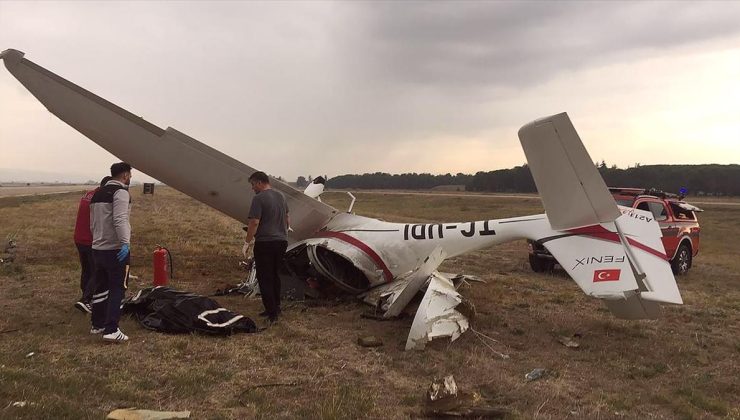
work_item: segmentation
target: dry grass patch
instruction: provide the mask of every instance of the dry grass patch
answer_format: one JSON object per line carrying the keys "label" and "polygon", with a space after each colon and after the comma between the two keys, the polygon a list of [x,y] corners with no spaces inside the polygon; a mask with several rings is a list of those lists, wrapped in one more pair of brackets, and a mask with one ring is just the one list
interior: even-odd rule
{"label": "dry grass patch", "polygon": [[[539,276],[528,269],[525,244],[519,242],[446,260],[442,270],[479,275],[488,282],[461,289],[477,308],[474,329],[497,341],[488,344],[511,357],[503,361],[470,332],[455,342],[436,341],[423,352],[404,352],[403,348],[412,316],[386,323],[360,318],[367,308],[351,299],[287,304],[284,321],[262,333],[219,338],[194,335],[172,336],[145,331],[129,318],[121,322],[132,341],[120,346],[105,345],[87,333],[88,320],[70,306],[79,297],[77,255],[71,238],[79,193],[55,196],[0,199],[0,239],[15,234],[19,244],[17,261],[0,269],[0,345],[0,418],[99,418],[115,408],[128,407],[169,410],[191,409],[195,418],[401,418],[421,416],[425,389],[433,378],[453,373],[461,389],[480,392],[488,401],[511,409],[513,418],[738,418],[740,339],[740,244],[729,239],[740,233],[740,207],[707,205],[702,216],[702,250],[690,274],[678,280],[687,305],[665,308],[664,317],[656,321],[627,322],[614,319],[598,302],[583,295],[574,283],[561,272]],[[169,247],[175,257],[175,287],[210,295],[222,283],[237,283],[243,274],[237,266],[243,233],[237,222],[168,188],[158,188],[154,196],[144,196],[134,190],[132,272],[140,277],[130,285],[132,290],[147,286],[151,279],[151,253],[158,244]],[[543,210],[538,199],[358,194],[356,213],[398,222],[419,221],[449,222],[537,214]],[[259,301],[230,296],[215,298],[224,306],[253,318],[262,309]],[[358,335],[377,335],[385,346],[369,350],[355,344]],[[550,371],[545,379],[526,383],[524,375],[538,366]],[[328,193],[325,200],[344,210],[349,203],[344,195]],[[574,337],[581,346],[574,350],[559,344],[558,336]],[[27,401],[25,408],[8,406],[14,401]]]}

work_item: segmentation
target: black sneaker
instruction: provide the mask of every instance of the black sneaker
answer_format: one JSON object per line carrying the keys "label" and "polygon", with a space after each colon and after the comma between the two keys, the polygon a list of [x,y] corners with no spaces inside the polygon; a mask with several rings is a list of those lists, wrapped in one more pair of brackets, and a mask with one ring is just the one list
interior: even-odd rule
{"label": "black sneaker", "polygon": [[83,301],[79,301],[74,304],[74,307],[84,313],[90,314],[92,311],[92,307],[89,303],[81,302]]}
{"label": "black sneaker", "polygon": [[[267,311],[263,311],[259,313],[258,316],[263,317],[269,317],[270,315]],[[281,315],[282,313],[283,312],[279,309],[278,308],[277,315]]]}

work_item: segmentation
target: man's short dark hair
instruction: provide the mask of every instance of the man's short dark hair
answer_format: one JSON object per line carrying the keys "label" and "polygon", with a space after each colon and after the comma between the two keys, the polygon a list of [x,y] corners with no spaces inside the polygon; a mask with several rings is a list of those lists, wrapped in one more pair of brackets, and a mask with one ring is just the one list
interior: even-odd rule
{"label": "man's short dark hair", "polygon": [[132,168],[131,165],[128,164],[124,162],[119,162],[113,164],[110,169],[111,171],[111,177],[115,177],[125,172],[130,172]]}
{"label": "man's short dark hair", "polygon": [[100,187],[102,187],[106,185],[108,181],[110,181],[112,178],[110,176],[107,176],[103,177],[100,183]]}
{"label": "man's short dark hair", "polygon": [[257,171],[250,175],[249,179],[247,180],[251,182],[253,181],[267,183],[269,184],[269,178],[266,173],[265,173],[261,171]]}

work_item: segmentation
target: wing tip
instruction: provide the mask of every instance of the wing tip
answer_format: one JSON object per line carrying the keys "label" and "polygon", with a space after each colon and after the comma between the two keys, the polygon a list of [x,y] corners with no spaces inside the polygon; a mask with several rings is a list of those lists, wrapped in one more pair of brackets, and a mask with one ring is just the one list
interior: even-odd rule
{"label": "wing tip", "polygon": [[0,54],[0,59],[3,59],[7,64],[20,62],[20,61],[24,56],[26,54],[21,51],[12,48],[4,50]]}

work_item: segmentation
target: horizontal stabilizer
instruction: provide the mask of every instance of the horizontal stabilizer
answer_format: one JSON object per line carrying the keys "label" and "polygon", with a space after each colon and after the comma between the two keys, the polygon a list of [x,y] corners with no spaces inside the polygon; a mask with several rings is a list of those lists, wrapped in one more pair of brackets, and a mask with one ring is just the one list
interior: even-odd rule
{"label": "horizontal stabilizer", "polygon": [[622,245],[617,238],[616,232],[610,235],[614,240],[602,240],[597,237],[590,236],[589,232],[602,234],[607,231],[597,224],[597,229],[587,231],[583,229],[580,233],[572,232],[550,238],[545,238],[540,241],[550,252],[587,295],[599,298],[612,299],[623,298],[626,292],[631,292],[637,290],[638,286],[628,258]]}
{"label": "horizontal stabilizer", "polygon": [[519,131],[519,137],[538,191],[552,228],[556,230],[561,230],[614,221],[620,214],[616,204],[566,113],[562,113],[534,121],[522,127]]}
{"label": "horizontal stabilizer", "polygon": [[681,304],[682,300],[661,240],[660,228],[650,212],[620,207],[622,215],[612,223],[606,223],[566,230],[556,235],[538,239],[550,252],[587,295],[602,299],[615,316],[628,319],[656,318],[660,313],[659,303]]}

